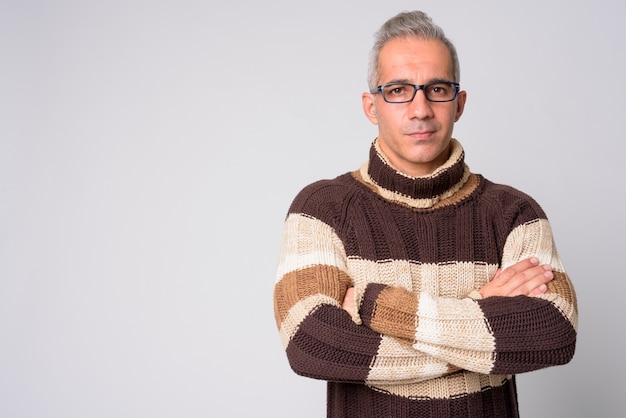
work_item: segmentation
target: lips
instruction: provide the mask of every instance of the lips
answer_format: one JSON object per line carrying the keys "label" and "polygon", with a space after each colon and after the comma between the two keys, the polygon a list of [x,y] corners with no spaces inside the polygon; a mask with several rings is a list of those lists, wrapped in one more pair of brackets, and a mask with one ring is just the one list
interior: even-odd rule
{"label": "lips", "polygon": [[418,126],[413,126],[412,129],[408,129],[405,135],[409,136],[416,139],[427,139],[431,138],[433,134],[437,131],[437,127],[429,125],[420,125]]}
{"label": "lips", "polygon": [[429,131],[431,130],[427,131],[417,131],[407,134],[409,136],[415,139],[427,139],[431,138],[435,131]]}

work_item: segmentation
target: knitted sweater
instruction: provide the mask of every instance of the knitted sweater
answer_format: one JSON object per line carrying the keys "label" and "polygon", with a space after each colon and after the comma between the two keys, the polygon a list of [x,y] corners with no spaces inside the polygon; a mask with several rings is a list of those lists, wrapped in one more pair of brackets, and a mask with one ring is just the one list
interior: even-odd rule
{"label": "knitted sweater", "polygon": [[[429,176],[412,178],[393,169],[374,141],[369,160],[357,171],[307,185],[294,200],[286,218],[274,297],[275,317],[291,368],[300,375],[328,381],[328,417],[380,418],[423,417],[518,417],[515,374],[567,363],[573,358],[577,332],[577,305],[575,292],[556,251],[549,222],[539,205],[530,197],[510,187],[496,184],[468,170],[460,143],[453,139],[449,161]],[[493,278],[498,268],[505,268],[532,255],[552,266],[554,277],[543,296],[494,297],[482,298],[478,290]],[[344,294],[351,285],[355,288],[355,301],[358,311],[351,315],[341,308]]]}

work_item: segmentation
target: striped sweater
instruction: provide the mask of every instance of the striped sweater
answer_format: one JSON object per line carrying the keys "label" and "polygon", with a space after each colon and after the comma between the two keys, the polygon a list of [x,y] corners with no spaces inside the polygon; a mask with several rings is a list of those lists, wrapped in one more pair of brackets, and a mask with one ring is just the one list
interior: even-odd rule
{"label": "striped sweater", "polygon": [[[530,197],[510,187],[496,184],[468,170],[461,144],[452,139],[450,159],[430,176],[413,178],[394,170],[374,141],[369,160],[359,170],[306,186],[293,201],[286,218],[274,297],[275,317],[291,368],[300,375],[328,381],[328,417],[376,418],[381,417],[518,417],[515,374],[567,363],[573,358],[577,332],[577,304],[574,290],[556,251],[549,222],[539,205]],[[552,266],[554,278],[542,296],[497,297],[481,298],[479,291],[501,269],[532,256]],[[341,308],[347,287],[354,287],[357,312],[350,314]]]}

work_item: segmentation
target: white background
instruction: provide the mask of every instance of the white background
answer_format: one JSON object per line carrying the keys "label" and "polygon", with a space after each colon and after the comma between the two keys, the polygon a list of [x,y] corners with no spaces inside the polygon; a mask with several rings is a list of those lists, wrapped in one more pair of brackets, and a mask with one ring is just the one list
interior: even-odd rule
{"label": "white background", "polygon": [[266,1],[134,0],[86,1],[0,0],[0,418],[167,417],[324,417],[325,383],[296,376],[289,368],[274,322],[272,297],[283,219],[294,195],[307,183],[356,169],[364,161],[377,130],[363,116],[359,96],[366,88],[367,57],[374,33],[388,17],[417,7],[429,13],[457,45],[468,102],[454,135],[463,143],[471,170],[526,191],[540,202],[552,222],[559,251],[579,293],[580,331],[576,356],[570,364],[518,377],[522,417],[624,417],[624,244],[624,73],[625,6],[618,1],[376,1],[368,0]]}

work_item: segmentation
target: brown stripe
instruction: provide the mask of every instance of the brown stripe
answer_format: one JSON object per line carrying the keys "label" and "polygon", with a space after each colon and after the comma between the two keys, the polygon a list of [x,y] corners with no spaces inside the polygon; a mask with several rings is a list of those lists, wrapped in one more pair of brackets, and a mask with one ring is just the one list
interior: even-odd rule
{"label": "brown stripe", "polygon": [[429,176],[425,177],[410,177],[399,175],[397,170],[383,160],[384,156],[381,152],[380,154],[376,143],[370,149],[370,155],[368,172],[370,176],[375,179],[379,186],[387,190],[394,190],[401,194],[414,199],[426,199],[436,197],[449,190],[450,186],[460,182],[464,174],[465,169],[464,158],[464,151],[460,145],[456,140],[452,140],[450,144],[450,159],[446,164],[448,165],[445,170],[439,169]]}
{"label": "brown stripe", "polygon": [[302,321],[296,333],[288,345],[286,351],[292,368],[299,374],[310,377],[327,380],[361,382],[367,378],[371,364],[377,353],[381,338],[378,334],[366,327],[357,325],[351,320],[350,315],[339,307],[327,305],[322,305]]}
{"label": "brown stripe", "polygon": [[510,392],[515,391],[514,381],[505,379],[500,386],[492,387],[487,386],[479,392],[447,399],[435,399],[427,397],[409,398],[395,395],[361,385],[349,385],[332,383],[328,383],[328,403],[329,417],[338,418],[356,417],[361,418],[398,417],[485,418],[511,418],[516,416],[515,411],[516,407],[511,400]]}
{"label": "brown stripe", "polygon": [[454,193],[451,197],[439,196],[428,198],[413,198],[396,192],[381,188],[364,177],[364,173],[365,167],[353,172],[352,175],[356,180],[374,192],[402,206],[418,211],[424,210],[427,211],[443,207],[457,204],[471,195],[480,184],[481,177],[472,173],[468,173],[467,179],[460,189]]}
{"label": "brown stripe", "polygon": [[507,235],[511,220],[503,218],[500,213],[491,214],[482,204],[458,204],[458,199],[463,199],[466,194],[470,197],[481,180],[475,176],[471,176],[462,192],[458,193],[453,200],[446,200],[437,204],[445,207],[438,211],[426,213],[408,209],[388,200],[374,199],[366,194],[359,196],[358,203],[337,209],[344,220],[327,219],[328,213],[315,212],[310,215],[328,223],[334,229],[344,246],[347,256],[376,261],[391,260],[414,260],[423,263],[468,262],[476,263],[498,264],[501,257],[501,248]]}
{"label": "brown stripe", "polygon": [[504,374],[513,370],[517,373],[535,370],[544,367],[566,363],[572,357],[575,348],[576,332],[569,320],[562,315],[552,302],[539,298],[520,296],[516,297],[492,297],[484,299],[478,301],[484,313],[495,338],[497,355],[492,373],[499,374]]}

